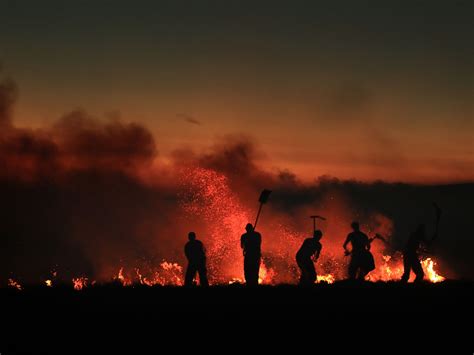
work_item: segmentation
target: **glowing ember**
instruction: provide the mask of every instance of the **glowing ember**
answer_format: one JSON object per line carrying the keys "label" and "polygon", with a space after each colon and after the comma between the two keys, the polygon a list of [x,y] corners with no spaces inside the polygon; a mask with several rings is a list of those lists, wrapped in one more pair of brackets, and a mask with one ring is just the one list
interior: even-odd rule
{"label": "glowing ember", "polygon": [[123,273],[124,268],[122,266],[119,270],[118,274],[115,279],[122,283],[123,286],[127,286],[131,285],[131,281],[125,278],[124,274]]}
{"label": "glowing ember", "polygon": [[84,277],[80,277],[78,278],[73,278],[72,280],[74,288],[74,290],[80,291],[81,290],[88,285],[87,284],[88,279]]}
{"label": "glowing ember", "polygon": [[171,263],[163,261],[160,265],[163,270],[161,274],[163,274],[159,279],[161,280],[160,285],[166,285],[166,284],[178,286],[183,285],[182,275],[183,273],[183,268],[179,264],[175,263]]}
{"label": "glowing ember", "polygon": [[16,289],[21,291],[23,289],[21,285],[18,282],[11,278],[9,278],[8,281],[8,286]]}
{"label": "glowing ember", "polygon": [[52,280],[49,279],[45,281],[46,286],[48,287],[52,287]]}
{"label": "glowing ember", "polygon": [[[209,273],[216,283],[226,283],[230,280],[237,279],[243,279],[243,259],[239,239],[244,230],[245,225],[250,221],[249,214],[229,185],[228,177],[213,170],[200,168],[196,168],[184,172],[182,180],[182,187],[184,192],[182,196],[182,206],[185,212],[204,221],[209,227],[207,232],[205,245],[207,250]],[[260,278],[265,281],[266,275]]]}
{"label": "glowing ember", "polygon": [[273,283],[273,277],[275,276],[275,272],[272,268],[267,268],[263,261],[262,261],[260,266],[258,283],[260,284],[264,284],[268,285]]}

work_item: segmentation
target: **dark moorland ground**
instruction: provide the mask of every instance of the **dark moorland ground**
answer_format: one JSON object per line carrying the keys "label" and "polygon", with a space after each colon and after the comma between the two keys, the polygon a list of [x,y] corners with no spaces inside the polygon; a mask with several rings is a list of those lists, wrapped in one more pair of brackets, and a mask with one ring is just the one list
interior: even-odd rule
{"label": "dark moorland ground", "polygon": [[71,353],[90,346],[99,339],[102,345],[119,347],[127,343],[146,347],[179,343],[180,348],[194,344],[201,347],[221,341],[244,345],[250,340],[279,346],[279,342],[295,341],[298,345],[318,347],[319,342],[340,337],[341,342],[330,342],[338,347],[347,347],[354,341],[360,345],[381,341],[397,346],[410,342],[415,346],[452,346],[451,350],[463,347],[470,354],[474,348],[473,318],[474,282],[446,281],[439,284],[359,283],[338,282],[332,285],[320,284],[308,289],[291,286],[266,286],[250,289],[240,285],[190,289],[174,287],[123,287],[115,284],[97,285],[77,292],[68,286],[57,286],[53,288],[28,286],[24,290],[0,289],[0,303],[3,327],[0,354],[59,351],[63,353]]}

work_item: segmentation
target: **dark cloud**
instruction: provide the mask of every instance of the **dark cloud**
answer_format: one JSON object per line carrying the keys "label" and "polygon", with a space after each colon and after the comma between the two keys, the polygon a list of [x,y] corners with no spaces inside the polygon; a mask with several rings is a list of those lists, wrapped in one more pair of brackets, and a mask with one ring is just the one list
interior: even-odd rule
{"label": "dark cloud", "polygon": [[68,163],[79,166],[105,167],[117,169],[135,169],[146,163],[151,163],[157,154],[155,143],[151,133],[141,125],[134,123],[123,123],[118,120],[102,123],[82,111],[74,111],[65,115],[56,123],[52,129],[54,135],[61,146],[62,152],[68,159]]}

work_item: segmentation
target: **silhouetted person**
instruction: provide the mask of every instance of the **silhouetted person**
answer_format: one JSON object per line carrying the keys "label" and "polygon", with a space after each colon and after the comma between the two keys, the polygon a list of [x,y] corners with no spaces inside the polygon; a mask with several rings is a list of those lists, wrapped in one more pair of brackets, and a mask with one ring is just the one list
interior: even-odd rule
{"label": "silhouetted person", "polygon": [[420,224],[415,231],[411,233],[405,246],[403,250],[403,254],[404,272],[401,279],[402,282],[407,282],[409,278],[412,269],[416,276],[415,282],[419,282],[423,280],[424,274],[419,258],[418,251],[421,245],[423,244],[427,245],[431,242],[426,239],[425,228],[425,224]]}
{"label": "silhouetted person", "polygon": [[196,239],[196,235],[193,231],[188,234],[189,241],[186,244],[184,250],[186,256],[188,260],[188,264],[185,276],[185,286],[192,286],[195,275],[198,273],[201,286],[208,286],[207,272],[206,267],[206,261],[205,250],[202,242]]}
{"label": "silhouetted person", "polygon": [[[351,260],[349,266],[349,279],[353,280],[356,279],[363,280],[367,274],[375,268],[373,256],[370,252],[370,242],[367,235],[360,231],[359,223],[354,221],[351,225],[353,231],[347,237],[343,245],[346,255],[351,255]],[[353,249],[349,252],[347,248],[348,243],[351,243]]]}
{"label": "silhouetted person", "polygon": [[300,281],[300,285],[312,285],[316,280],[317,276],[313,260],[316,261],[319,257],[322,247],[321,243],[319,242],[323,234],[320,230],[315,230],[312,238],[305,239],[302,245],[298,251],[296,255],[296,260],[299,267],[301,271]]}
{"label": "silhouetted person", "polygon": [[254,231],[252,224],[248,223],[245,228],[247,232],[241,236],[241,248],[243,249],[244,261],[244,273],[247,286],[254,286],[258,285],[260,263],[261,261],[261,236],[259,232]]}

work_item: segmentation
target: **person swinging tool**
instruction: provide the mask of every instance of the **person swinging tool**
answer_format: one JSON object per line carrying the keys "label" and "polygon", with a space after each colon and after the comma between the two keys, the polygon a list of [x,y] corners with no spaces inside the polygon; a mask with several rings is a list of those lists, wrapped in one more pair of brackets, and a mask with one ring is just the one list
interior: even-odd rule
{"label": "person swinging tool", "polygon": [[296,261],[301,273],[300,276],[299,285],[306,286],[314,284],[317,278],[317,275],[314,263],[319,257],[322,247],[320,240],[323,234],[321,230],[316,230],[316,226],[315,219],[319,218],[324,220],[324,218],[319,216],[310,216],[313,220],[313,237],[305,239],[303,243],[298,251],[296,255]]}
{"label": "person swinging tool", "polygon": [[261,246],[262,238],[260,233],[255,230],[258,222],[262,207],[267,201],[272,191],[266,189],[261,192],[259,199],[260,204],[256,219],[254,224],[248,223],[245,228],[246,232],[241,237],[240,242],[244,257],[244,275],[247,286],[258,286],[260,264],[261,262]]}
{"label": "person swinging tool", "polygon": [[420,258],[418,251],[422,245],[429,246],[434,241],[435,241],[438,235],[439,223],[441,215],[441,210],[437,204],[433,203],[436,218],[435,223],[435,231],[433,236],[430,241],[426,238],[425,224],[419,224],[415,231],[411,233],[403,250],[403,256],[404,272],[400,281],[403,283],[407,283],[412,269],[416,276],[415,282],[422,282],[425,275],[420,262]]}
{"label": "person swinging tool", "polygon": [[[369,272],[375,269],[375,264],[373,256],[370,251],[370,247],[371,241],[366,234],[360,231],[360,227],[358,222],[353,222],[351,225],[353,232],[349,233],[343,245],[345,251],[345,255],[351,255],[351,260],[349,264],[349,279],[354,280],[354,279],[363,280]],[[352,247],[351,252],[347,248],[348,243],[351,243]]]}
{"label": "person swinging tool", "polygon": [[252,224],[248,223],[245,228],[246,232],[241,237],[241,248],[243,249],[244,261],[244,273],[246,285],[251,286],[258,286],[259,271],[261,260],[261,237],[260,233],[256,232]]}

